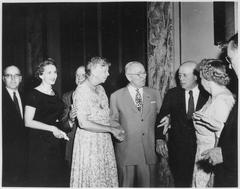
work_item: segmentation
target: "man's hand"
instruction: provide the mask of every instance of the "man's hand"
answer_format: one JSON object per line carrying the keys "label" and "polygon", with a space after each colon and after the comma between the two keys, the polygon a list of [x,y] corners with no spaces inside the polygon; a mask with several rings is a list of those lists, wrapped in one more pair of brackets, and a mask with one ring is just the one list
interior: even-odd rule
{"label": "man's hand", "polygon": [[168,148],[166,143],[165,140],[159,139],[157,139],[156,144],[156,152],[159,153],[162,157],[167,158],[168,158]]}
{"label": "man's hand", "polygon": [[222,163],[223,161],[222,151],[220,147],[214,147],[216,148],[209,149],[205,151],[200,155],[203,156],[203,159],[208,160],[210,164],[214,165]]}
{"label": "man's hand", "polygon": [[170,130],[171,125],[170,124],[170,115],[168,114],[167,116],[163,117],[160,121],[160,123],[157,127],[157,128],[164,127],[163,131],[163,135],[165,135],[167,132],[169,128]]}
{"label": "man's hand", "polygon": [[77,108],[73,106],[72,107],[69,113],[69,118],[73,123],[77,115]]}

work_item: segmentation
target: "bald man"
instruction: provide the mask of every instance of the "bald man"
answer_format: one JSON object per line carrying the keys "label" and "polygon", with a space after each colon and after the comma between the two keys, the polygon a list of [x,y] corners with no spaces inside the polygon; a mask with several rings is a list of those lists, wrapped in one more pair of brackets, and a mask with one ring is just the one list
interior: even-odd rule
{"label": "bald man", "polygon": [[155,179],[157,176],[156,166],[157,160],[157,155],[155,151],[155,124],[157,113],[159,112],[161,104],[160,92],[155,89],[145,87],[146,73],[144,66],[140,62],[134,61],[125,65],[125,74],[129,82],[127,86],[113,93],[110,98],[111,120],[111,124],[116,126],[120,125],[125,131],[126,136],[124,141],[115,143],[115,148],[119,177],[119,187],[156,187]]}
{"label": "bald man", "polygon": [[2,130],[3,144],[2,175],[2,185],[9,187],[15,187],[24,186],[27,156],[27,140],[26,142],[27,134],[26,129],[24,125],[23,116],[23,99],[21,94],[18,89],[20,84],[22,80],[22,76],[20,71],[18,67],[12,65],[5,68],[3,74],[3,82],[4,84],[2,90]]}
{"label": "bald man", "polygon": [[191,61],[183,63],[180,67],[178,77],[180,81],[180,86],[169,90],[165,96],[163,102],[160,112],[158,116],[157,122],[164,123],[169,123],[169,115],[171,122],[170,121],[171,127],[168,131],[168,142],[163,134],[164,127],[157,128],[156,133],[156,151],[162,156],[169,159],[169,163],[174,179],[174,183],[176,187],[191,187],[193,171],[196,149],[196,141],[195,130],[193,124],[192,118],[192,114],[195,110],[199,110],[206,102],[208,98],[208,93],[199,87],[197,82],[198,80],[197,73],[195,69],[197,64]]}

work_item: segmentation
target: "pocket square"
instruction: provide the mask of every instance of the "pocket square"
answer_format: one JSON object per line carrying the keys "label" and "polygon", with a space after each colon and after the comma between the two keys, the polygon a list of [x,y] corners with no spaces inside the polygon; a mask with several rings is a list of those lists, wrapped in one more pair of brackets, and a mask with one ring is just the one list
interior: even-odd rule
{"label": "pocket square", "polygon": [[153,104],[157,102],[156,101],[152,101],[149,103]]}

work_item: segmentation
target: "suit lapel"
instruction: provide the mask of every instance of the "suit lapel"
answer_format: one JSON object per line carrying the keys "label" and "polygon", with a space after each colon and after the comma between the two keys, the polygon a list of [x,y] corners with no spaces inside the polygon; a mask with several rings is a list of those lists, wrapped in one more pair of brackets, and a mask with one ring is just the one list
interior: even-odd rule
{"label": "suit lapel", "polygon": [[150,102],[151,96],[148,94],[146,89],[144,87],[143,90],[143,113],[142,111],[143,117],[146,116],[149,111],[150,105],[151,103]]}
{"label": "suit lapel", "polygon": [[180,94],[179,103],[179,107],[184,107],[179,109],[181,109],[181,113],[185,118],[187,116],[186,112],[186,108],[185,95],[185,90],[181,89]]}
{"label": "suit lapel", "polygon": [[197,103],[196,110],[197,111],[202,108],[202,106],[206,103],[207,99],[203,94],[204,93],[200,90],[198,99]]}
{"label": "suit lapel", "polygon": [[[18,117],[19,115],[22,120],[22,117],[18,112],[14,103],[11,97],[6,88],[4,88],[3,92],[6,94],[4,94],[6,98],[5,98],[7,101],[7,105],[8,103],[10,107],[11,105],[11,109],[15,111],[16,113],[17,115],[18,113]],[[21,98],[21,95],[20,96]]]}

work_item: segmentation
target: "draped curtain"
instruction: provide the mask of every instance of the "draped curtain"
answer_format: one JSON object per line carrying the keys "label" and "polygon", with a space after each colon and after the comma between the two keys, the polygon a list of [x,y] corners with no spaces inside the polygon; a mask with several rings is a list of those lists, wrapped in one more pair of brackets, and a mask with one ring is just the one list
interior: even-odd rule
{"label": "draped curtain", "polygon": [[[174,76],[174,53],[173,20],[173,3],[169,2],[152,2],[148,4],[148,44],[148,83],[150,87],[154,88],[159,90],[163,100],[165,94],[169,88],[175,87]],[[158,166],[158,186],[163,187],[173,187],[174,185],[173,177],[170,170],[167,159],[162,157],[161,156]]]}
{"label": "draped curtain", "polygon": [[174,67],[174,38],[173,33],[174,35],[173,18],[173,2],[152,2],[148,4],[148,14],[147,12],[148,18],[148,83],[150,87],[160,90],[162,99],[169,88],[172,88],[175,84],[174,76],[175,72]]}

